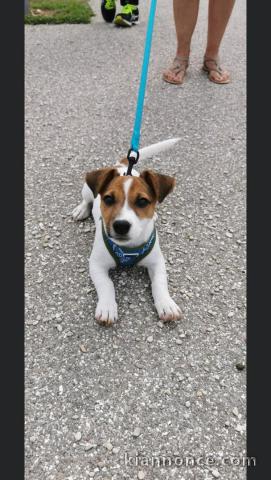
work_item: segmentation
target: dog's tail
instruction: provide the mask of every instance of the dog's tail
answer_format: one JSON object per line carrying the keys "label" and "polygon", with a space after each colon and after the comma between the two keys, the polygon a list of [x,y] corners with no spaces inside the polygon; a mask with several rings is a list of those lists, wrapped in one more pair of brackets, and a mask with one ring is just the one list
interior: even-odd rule
{"label": "dog's tail", "polygon": [[159,142],[143,148],[139,150],[139,156],[140,160],[144,160],[167,150],[175,145],[180,139],[181,138],[172,138],[174,139],[170,139],[163,141]]}

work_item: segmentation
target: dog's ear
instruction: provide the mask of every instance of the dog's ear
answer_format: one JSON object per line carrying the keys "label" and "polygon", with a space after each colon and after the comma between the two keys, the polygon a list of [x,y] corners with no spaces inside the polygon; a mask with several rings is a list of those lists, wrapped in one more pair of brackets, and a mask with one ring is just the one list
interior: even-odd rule
{"label": "dog's ear", "polygon": [[105,168],[101,169],[86,173],[86,175],[85,179],[88,186],[89,186],[93,193],[94,197],[95,197],[100,193],[102,193],[110,182],[117,176],[119,176],[119,174],[117,170],[113,168]]}
{"label": "dog's ear", "polygon": [[165,175],[157,173],[151,170],[144,170],[139,176],[147,183],[155,197],[160,204],[164,199],[173,189],[176,183],[175,178]]}

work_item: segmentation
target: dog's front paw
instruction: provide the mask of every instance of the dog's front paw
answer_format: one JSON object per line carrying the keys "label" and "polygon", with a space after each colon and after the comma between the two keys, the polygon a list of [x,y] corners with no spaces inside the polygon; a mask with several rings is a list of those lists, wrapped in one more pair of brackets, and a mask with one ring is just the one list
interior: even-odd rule
{"label": "dog's front paw", "polygon": [[72,212],[72,216],[75,221],[78,221],[86,219],[90,214],[91,207],[88,203],[83,200],[77,207],[76,206]]}
{"label": "dog's front paw", "polygon": [[96,309],[95,316],[96,321],[100,324],[107,326],[111,325],[117,320],[118,316],[117,310],[117,306],[116,302],[112,303],[98,302]]}
{"label": "dog's front paw", "polygon": [[179,319],[183,316],[181,310],[171,297],[167,296],[169,297],[163,298],[160,299],[162,300],[157,301],[155,305],[160,319],[164,322],[174,321]]}

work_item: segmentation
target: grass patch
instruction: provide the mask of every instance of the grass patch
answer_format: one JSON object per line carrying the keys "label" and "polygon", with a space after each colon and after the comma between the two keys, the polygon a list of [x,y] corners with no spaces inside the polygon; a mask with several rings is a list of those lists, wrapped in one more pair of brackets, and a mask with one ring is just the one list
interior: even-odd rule
{"label": "grass patch", "polygon": [[68,23],[72,24],[85,23],[90,23],[91,16],[93,16],[93,13],[87,1],[88,0],[30,0],[29,14],[25,16],[25,24],[57,24]]}

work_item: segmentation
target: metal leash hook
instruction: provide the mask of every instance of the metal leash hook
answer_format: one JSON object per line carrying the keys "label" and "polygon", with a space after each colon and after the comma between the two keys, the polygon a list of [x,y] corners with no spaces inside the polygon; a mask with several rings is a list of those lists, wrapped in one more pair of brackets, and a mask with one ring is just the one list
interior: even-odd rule
{"label": "metal leash hook", "polygon": [[131,148],[130,148],[127,155],[128,163],[128,168],[126,174],[127,177],[128,175],[132,176],[132,169],[134,165],[138,162],[139,156],[139,151],[135,151]]}

